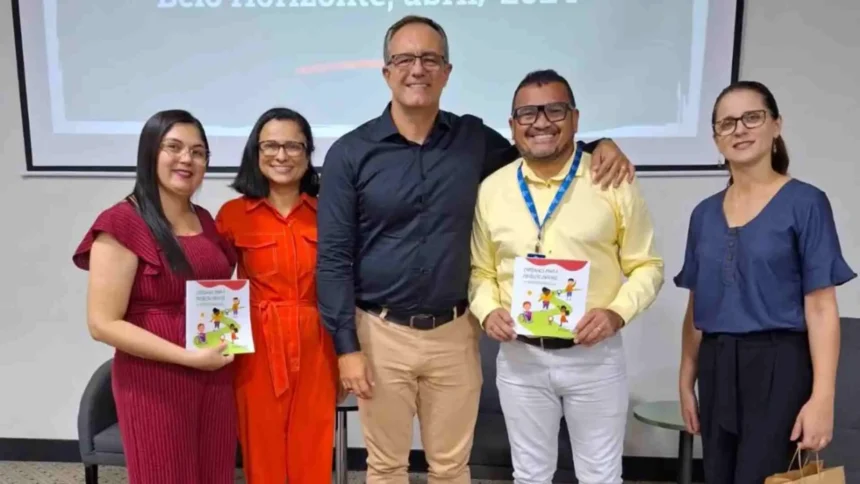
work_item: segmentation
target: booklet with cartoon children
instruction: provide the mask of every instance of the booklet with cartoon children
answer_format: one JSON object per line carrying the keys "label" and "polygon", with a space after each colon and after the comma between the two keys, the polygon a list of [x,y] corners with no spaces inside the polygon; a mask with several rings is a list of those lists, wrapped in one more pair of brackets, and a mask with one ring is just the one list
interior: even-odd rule
{"label": "booklet with cartoon children", "polygon": [[250,317],[249,292],[249,280],[237,279],[239,280],[210,280],[186,281],[186,349],[199,349],[217,346],[222,343],[227,343],[226,354],[254,353],[254,347]]}
{"label": "booklet with cartoon children", "polygon": [[515,259],[511,314],[517,334],[532,337],[545,337],[571,339],[575,337],[574,330],[576,325],[585,313],[590,266],[588,261],[520,257]]}

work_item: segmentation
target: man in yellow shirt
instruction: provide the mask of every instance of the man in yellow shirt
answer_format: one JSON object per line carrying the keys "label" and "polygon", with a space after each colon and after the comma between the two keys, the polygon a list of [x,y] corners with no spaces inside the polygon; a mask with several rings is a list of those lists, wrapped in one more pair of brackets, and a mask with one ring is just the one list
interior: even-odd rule
{"label": "man in yellow shirt", "polygon": [[[579,117],[572,91],[567,81],[551,69],[528,74],[515,91],[510,124],[517,147],[524,156],[488,177],[480,187],[472,236],[472,270],[470,282],[470,308],[489,336],[502,342],[497,361],[497,386],[511,446],[515,483],[550,483],[556,469],[558,433],[562,415],[568,424],[577,479],[584,484],[620,484],[622,455],[628,405],[628,387],[621,329],[653,302],[663,283],[663,261],[656,252],[651,218],[636,181],[603,191],[591,183],[590,158],[574,140]],[[590,273],[586,288],[576,284],[575,291],[585,291],[585,315],[578,321],[572,321],[574,339],[517,336],[511,314],[514,262],[519,257],[589,261]],[[567,294],[561,293],[568,314]]]}

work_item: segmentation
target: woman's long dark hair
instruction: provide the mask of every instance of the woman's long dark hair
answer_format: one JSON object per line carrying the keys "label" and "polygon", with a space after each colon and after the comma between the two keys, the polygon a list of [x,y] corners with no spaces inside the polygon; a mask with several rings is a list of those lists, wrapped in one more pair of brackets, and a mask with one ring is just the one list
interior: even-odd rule
{"label": "woman's long dark hair", "polygon": [[191,275],[191,267],[164,213],[160,196],[157,170],[158,160],[164,136],[177,124],[190,124],[198,129],[207,152],[209,152],[209,145],[202,123],[189,112],[182,110],[166,110],[154,114],[143,126],[139,140],[135,186],[128,199],[133,203],[148,227],[168,262],[172,271],[179,274]]}
{"label": "woman's long dark hair", "polygon": [[315,197],[319,194],[320,178],[318,173],[311,162],[311,156],[315,148],[311,127],[306,118],[299,113],[291,109],[282,107],[277,107],[268,110],[260,116],[254,125],[248,138],[243,153],[241,163],[236,176],[230,186],[238,192],[250,198],[258,199],[268,197],[270,188],[269,182],[262,173],[259,167],[259,140],[263,127],[272,120],[296,122],[306,139],[306,154],[308,158],[308,168],[299,183],[299,192]]}
{"label": "woman's long dark hair", "polygon": [[[718,96],[714,104],[711,121],[712,127],[716,122],[716,115],[719,104],[728,93],[744,90],[754,91],[762,97],[767,110],[773,119],[780,119],[780,113],[777,103],[773,94],[764,84],[754,81],[738,81],[725,88]],[[783,175],[787,174],[790,161],[786,145],[781,135],[774,139],[773,152],[771,158],[771,166],[774,171]],[[726,160],[726,167],[731,171],[730,164],[730,160]],[[733,184],[733,179],[730,172],[729,185]]]}

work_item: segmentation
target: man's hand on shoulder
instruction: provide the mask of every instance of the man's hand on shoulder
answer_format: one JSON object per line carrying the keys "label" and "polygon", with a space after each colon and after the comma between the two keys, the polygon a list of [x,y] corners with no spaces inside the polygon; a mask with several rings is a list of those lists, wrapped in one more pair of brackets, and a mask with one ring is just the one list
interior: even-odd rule
{"label": "man's hand on shoulder", "polygon": [[339,355],[338,360],[339,373],[342,387],[346,391],[354,394],[359,398],[367,399],[372,398],[372,391],[374,384],[373,376],[370,368],[363,353],[361,351]]}
{"label": "man's hand on shoulder", "polygon": [[576,337],[576,343],[587,347],[592,346],[612,336],[620,330],[624,324],[623,318],[612,310],[604,309],[592,309],[585,314],[577,324],[575,329]]}
{"label": "man's hand on shoulder", "polygon": [[601,139],[594,151],[593,150],[591,167],[594,182],[600,184],[603,190],[607,190],[611,184],[616,188],[620,186],[622,182],[632,183],[635,173],[635,167],[612,139]]}
{"label": "man's hand on shoulder", "polygon": [[483,327],[488,336],[495,340],[502,342],[512,341],[516,338],[516,334],[514,330],[514,323],[509,313],[501,308],[492,311],[486,318],[484,322]]}

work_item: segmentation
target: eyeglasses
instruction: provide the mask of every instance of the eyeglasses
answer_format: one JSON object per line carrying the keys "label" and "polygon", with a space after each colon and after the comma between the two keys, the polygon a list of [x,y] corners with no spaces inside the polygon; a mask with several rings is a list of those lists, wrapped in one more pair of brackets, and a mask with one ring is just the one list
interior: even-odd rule
{"label": "eyeglasses", "polygon": [[293,141],[288,141],[284,143],[279,143],[271,140],[259,143],[259,148],[262,155],[272,157],[277,156],[281,149],[283,148],[287,156],[294,157],[299,157],[306,153],[306,146],[304,143]]}
{"label": "eyeglasses", "polygon": [[205,164],[208,160],[210,154],[208,150],[203,147],[198,146],[188,147],[184,146],[181,142],[175,141],[166,141],[161,144],[161,149],[165,152],[176,158],[180,158],[185,151],[188,150],[191,160],[196,163]]}
{"label": "eyeglasses", "polygon": [[434,53],[427,53],[418,55],[407,53],[391,55],[387,63],[394,66],[399,69],[405,70],[411,68],[414,64],[416,60],[419,60],[424,69],[431,71],[437,71],[446,61],[445,57]]}
{"label": "eyeglasses", "polygon": [[713,124],[714,133],[721,136],[729,135],[735,132],[739,119],[747,129],[753,129],[761,126],[765,123],[767,116],[767,110],[757,110],[744,112],[740,117],[726,117]]}
{"label": "eyeglasses", "polygon": [[542,105],[532,105],[524,106],[514,109],[511,116],[521,125],[530,125],[536,122],[541,112],[544,113],[548,121],[553,122],[558,122],[564,120],[569,112],[576,108],[572,104],[565,102],[558,102]]}

